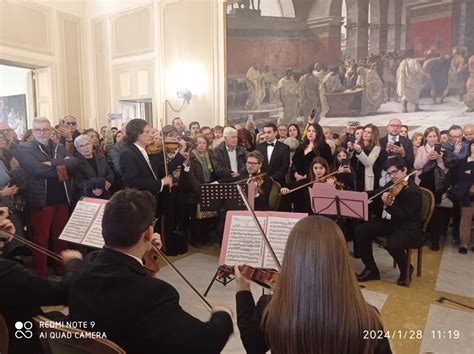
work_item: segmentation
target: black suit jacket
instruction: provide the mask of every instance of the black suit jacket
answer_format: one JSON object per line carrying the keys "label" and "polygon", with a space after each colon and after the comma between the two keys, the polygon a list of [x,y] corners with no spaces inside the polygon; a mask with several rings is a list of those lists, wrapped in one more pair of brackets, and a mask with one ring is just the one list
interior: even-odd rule
{"label": "black suit jacket", "polygon": [[1,286],[0,295],[0,312],[4,317],[9,329],[10,353],[42,353],[42,349],[36,335],[30,341],[24,338],[18,339],[14,336],[16,330],[14,325],[18,321],[32,321],[32,317],[42,313],[40,306],[62,305],[66,305],[68,296],[69,284],[71,280],[81,263],[79,260],[72,260],[66,264],[66,273],[61,281],[51,280],[45,279],[34,274],[26,268],[18,263],[0,257],[0,282]]}
{"label": "black suit jacket", "polygon": [[[159,171],[151,164],[153,168],[153,173],[141,152],[134,144],[130,144],[120,155],[119,162],[122,176],[125,186],[131,188],[135,188],[139,190],[145,190],[150,192],[156,196],[160,192],[162,183],[161,182]],[[154,171],[156,178],[156,180],[153,174]]]}
{"label": "black suit jacket", "polygon": [[[403,136],[399,136],[399,140],[405,151],[405,153],[404,160],[405,160],[407,164],[408,170],[412,170],[413,169],[414,159],[415,159],[414,155],[413,146],[411,140]],[[388,157],[388,152],[387,154],[386,149],[388,141],[388,135],[380,139],[381,151],[380,157],[382,160],[381,162],[383,167]]]}
{"label": "black suit jacket", "polygon": [[263,172],[265,172],[270,176],[276,181],[282,185],[283,185],[285,181],[285,177],[287,173],[289,168],[290,158],[290,151],[289,146],[281,142],[277,141],[275,144],[271,157],[270,162],[268,160],[267,148],[268,144],[265,142],[257,145],[256,149],[261,152],[264,157],[262,168]]}
{"label": "black suit jacket", "polygon": [[105,331],[107,337],[125,349],[129,354],[164,353],[220,353],[233,331],[232,318],[225,312],[214,312],[208,322],[202,322],[184,311],[179,304],[179,295],[174,287],[159,279],[149,276],[144,268],[132,257],[108,248],[103,249],[89,255],[70,291],[69,302],[70,316],[71,320],[95,321],[95,331]]}
{"label": "black suit jacket", "polygon": [[240,176],[234,178],[231,176],[232,172],[231,167],[230,160],[225,143],[226,142],[222,142],[217,148],[215,148],[212,154],[212,161],[214,168],[214,172],[216,179],[220,182],[230,182],[241,179],[246,172],[246,168],[245,164],[246,160],[246,154],[244,148],[240,146],[236,147],[237,166]]}

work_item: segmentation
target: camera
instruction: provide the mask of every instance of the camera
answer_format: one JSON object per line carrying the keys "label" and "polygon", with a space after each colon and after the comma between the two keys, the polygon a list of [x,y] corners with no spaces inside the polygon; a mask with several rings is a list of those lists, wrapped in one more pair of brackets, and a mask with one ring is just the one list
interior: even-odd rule
{"label": "camera", "polygon": [[439,154],[441,153],[442,148],[441,144],[435,144],[434,151]]}
{"label": "camera", "polygon": [[342,160],[341,158],[341,166],[348,166],[349,164],[349,160],[347,158],[343,158]]}

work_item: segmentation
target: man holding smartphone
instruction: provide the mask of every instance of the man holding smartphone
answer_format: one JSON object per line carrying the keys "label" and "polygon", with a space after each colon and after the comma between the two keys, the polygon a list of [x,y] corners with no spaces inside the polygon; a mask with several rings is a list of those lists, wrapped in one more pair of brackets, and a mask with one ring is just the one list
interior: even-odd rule
{"label": "man holding smartphone", "polygon": [[386,152],[382,155],[384,159],[384,164],[388,157],[398,156],[404,159],[407,165],[408,170],[412,170],[414,161],[414,155],[412,141],[405,137],[400,135],[400,131],[402,124],[399,118],[394,118],[389,121],[387,128],[388,135],[380,139],[380,143],[382,150]]}

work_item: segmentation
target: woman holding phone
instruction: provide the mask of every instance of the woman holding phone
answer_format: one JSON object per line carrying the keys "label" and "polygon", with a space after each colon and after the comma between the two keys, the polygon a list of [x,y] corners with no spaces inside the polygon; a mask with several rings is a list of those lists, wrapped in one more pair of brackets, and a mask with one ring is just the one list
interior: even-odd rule
{"label": "woman holding phone", "polygon": [[439,242],[441,229],[448,222],[450,209],[441,205],[442,197],[447,188],[442,188],[443,185],[448,186],[448,174],[450,166],[446,166],[446,161],[450,164],[455,161],[448,151],[441,148],[440,139],[440,133],[437,127],[432,126],[427,128],[423,135],[423,144],[417,151],[414,163],[414,167],[416,171],[416,176],[415,181],[419,186],[424,187],[432,191],[435,197],[436,206],[428,228],[431,235],[431,249],[435,251],[439,251]]}

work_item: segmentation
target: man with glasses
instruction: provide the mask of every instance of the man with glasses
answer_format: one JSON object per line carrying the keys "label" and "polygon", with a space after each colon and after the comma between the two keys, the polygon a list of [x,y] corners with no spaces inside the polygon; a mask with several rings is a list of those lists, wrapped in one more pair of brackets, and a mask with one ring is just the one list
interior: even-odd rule
{"label": "man with glasses", "polygon": [[[64,145],[53,143],[50,138],[52,128],[49,120],[43,117],[33,119],[33,132],[34,140],[20,145],[18,152],[18,160],[27,177],[27,191],[25,195],[30,214],[33,241],[44,248],[48,248],[50,236],[52,238],[53,252],[58,253],[66,248],[67,242],[57,240],[68,220],[68,211],[72,200],[70,177],[77,166],[76,158],[68,156]],[[33,250],[33,271],[37,274],[47,278],[48,272],[46,255]],[[55,264],[55,270],[58,275],[63,272],[63,265]]]}
{"label": "man with glasses", "polygon": [[[420,217],[422,201],[421,192],[413,180],[409,178],[406,186],[393,199],[389,192],[384,192],[381,196],[384,206],[382,217],[373,219],[357,226],[355,230],[355,240],[358,247],[358,251],[365,268],[356,278],[361,282],[380,279],[380,274],[373,256],[372,241],[377,237],[387,237],[387,243],[385,248],[394,259],[400,269],[400,275],[396,284],[403,286],[407,286],[411,280],[406,278],[407,253],[406,249],[419,247],[422,243],[421,224]],[[386,162],[385,170],[390,177],[393,184],[407,177],[407,166],[405,160],[400,157],[392,157]],[[379,190],[369,192],[369,196],[377,194]],[[410,277],[414,268],[410,264]]]}
{"label": "man with glasses", "polygon": [[63,118],[60,125],[59,129],[61,136],[60,142],[61,142],[65,147],[67,142],[68,143],[72,144],[75,139],[81,134],[79,131],[76,117],[72,116],[73,115],[68,115]]}
{"label": "man with glasses", "polygon": [[259,177],[254,177],[262,174],[262,165],[264,161],[264,157],[261,152],[257,151],[252,151],[247,153],[246,160],[246,167],[248,178],[249,188],[253,188],[255,192],[255,202],[254,209],[256,210],[265,211],[269,210],[269,197],[272,187],[272,178],[267,174],[263,176]]}
{"label": "man with glasses", "polygon": [[222,307],[213,307],[210,319],[206,322],[201,321],[184,311],[180,305],[178,292],[172,285],[160,279],[149,275],[142,260],[153,241],[160,248],[160,235],[155,233],[153,228],[155,201],[150,192],[127,189],[118,192],[112,197],[105,207],[102,223],[102,230],[105,246],[97,253],[88,256],[69,292],[69,312],[71,321],[95,322],[94,331],[106,333],[107,338],[118,344],[128,353],[220,353],[233,331],[233,325],[230,310]]}
{"label": "man with glasses", "polygon": [[381,154],[384,163],[387,158],[396,156],[400,157],[404,159],[409,170],[413,169],[414,157],[413,146],[411,140],[399,134],[402,126],[402,122],[398,118],[394,118],[389,121],[387,128],[388,135],[380,139],[381,150],[386,153]]}

